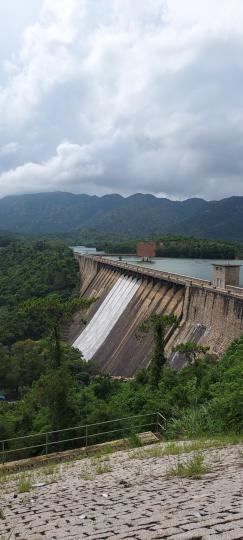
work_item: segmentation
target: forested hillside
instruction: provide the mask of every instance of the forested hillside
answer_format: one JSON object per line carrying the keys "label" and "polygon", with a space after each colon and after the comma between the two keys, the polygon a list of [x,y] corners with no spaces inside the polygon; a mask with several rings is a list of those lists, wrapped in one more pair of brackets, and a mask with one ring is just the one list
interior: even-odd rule
{"label": "forested hillside", "polygon": [[243,241],[243,197],[233,197],[219,201],[206,201],[196,198],[185,201],[173,201],[163,198],[157,198],[151,195],[136,194],[126,198],[116,195],[109,195],[101,197],[58,192],[4,197],[0,202],[0,228],[16,232],[36,234],[63,233],[83,229],[90,229],[108,234],[112,233],[121,236],[172,234],[219,239]]}
{"label": "forested hillside", "polygon": [[54,292],[61,298],[65,298],[71,295],[78,288],[79,278],[78,269],[73,257],[72,251],[62,244],[39,241],[15,241],[0,250],[0,342],[7,344],[14,343],[17,339],[30,338],[37,338],[46,334],[46,320],[41,314],[31,315],[23,311],[22,306],[24,302],[32,298],[44,297]]}
{"label": "forested hillside", "polygon": [[136,254],[136,246],[137,242],[147,240],[155,242],[156,257],[196,258],[215,259],[226,259],[243,258],[243,244],[235,242],[228,242],[220,240],[212,240],[200,238],[177,236],[154,236],[131,238],[124,239],[114,235],[109,239],[106,235],[96,234],[91,231],[80,231],[69,236],[69,243],[75,245],[95,246],[99,250],[104,251],[109,254]]}
{"label": "forested hillside", "polygon": [[[79,283],[78,269],[70,249],[58,243],[15,241],[0,250],[0,392],[6,395],[13,402],[0,401],[0,439],[73,426],[77,424],[91,423],[159,410],[167,417],[167,438],[192,437],[234,433],[238,436],[243,432],[243,338],[233,343],[221,358],[216,358],[195,344],[187,345],[188,365],[178,372],[163,364],[156,376],[156,386],[152,380],[152,366],[138,373],[135,379],[128,381],[116,380],[100,374],[95,365],[82,359],[79,351],[56,339],[56,333],[68,308],[75,307],[75,302],[84,302],[74,297]],[[199,353],[195,358],[190,354],[196,349]],[[153,348],[157,356],[158,341]]]}

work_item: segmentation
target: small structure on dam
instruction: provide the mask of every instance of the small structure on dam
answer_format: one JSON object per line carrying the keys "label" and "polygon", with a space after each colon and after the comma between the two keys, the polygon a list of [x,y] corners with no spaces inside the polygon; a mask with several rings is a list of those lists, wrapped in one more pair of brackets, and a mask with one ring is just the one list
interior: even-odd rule
{"label": "small structure on dam", "polygon": [[156,249],[155,251],[156,246],[154,242],[138,242],[136,246],[136,255],[144,260],[149,260],[154,257],[155,257],[156,253]]}
{"label": "small structure on dam", "polygon": [[230,342],[243,334],[243,289],[229,283],[229,271],[234,276],[234,283],[238,283],[239,265],[235,265],[230,271],[228,265],[215,265],[224,269],[215,271],[226,277],[217,286],[206,280],[164,272],[94,255],[84,255],[75,253],[75,256],[79,263],[81,282],[81,295],[85,297],[95,297],[96,301],[87,311],[85,315],[87,321],[86,328],[82,328],[77,314],[69,338],[70,342],[81,351],[86,360],[94,360],[100,367],[102,372],[113,376],[132,377],[141,369],[149,365],[154,338],[149,334],[139,340],[137,336],[140,324],[153,313],[175,315],[179,321],[179,326],[169,328],[166,337],[166,352],[172,366],[179,369],[182,365],[172,351],[177,344],[195,341],[210,348],[211,352],[218,355],[224,352]]}
{"label": "small structure on dam", "polygon": [[213,264],[212,284],[216,287],[225,289],[227,285],[237,287],[239,287],[240,269],[241,265],[220,264],[216,263],[218,264]]}

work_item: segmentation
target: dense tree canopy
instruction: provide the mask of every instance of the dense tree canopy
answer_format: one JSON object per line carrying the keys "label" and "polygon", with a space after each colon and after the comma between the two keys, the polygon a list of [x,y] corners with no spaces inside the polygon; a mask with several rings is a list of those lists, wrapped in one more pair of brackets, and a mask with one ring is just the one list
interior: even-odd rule
{"label": "dense tree canopy", "polygon": [[23,308],[25,302],[30,299],[46,297],[52,293],[57,294],[59,298],[65,299],[78,292],[79,277],[78,268],[74,260],[72,251],[63,244],[40,241],[21,241],[12,243],[7,247],[0,250],[0,342],[9,345],[20,339],[27,338],[37,339],[46,335],[48,328],[48,322],[43,311],[29,312]]}
{"label": "dense tree canopy", "polygon": [[[14,369],[6,380],[14,387],[21,382],[23,390],[22,401],[14,404],[10,407],[5,403],[0,404],[0,419],[1,433],[20,434],[56,429],[72,425],[97,422],[136,414],[140,414],[158,410],[164,414],[167,419],[167,437],[192,437],[202,435],[212,435],[216,433],[242,432],[243,428],[243,337],[231,345],[219,361],[205,354],[179,372],[165,366],[157,388],[151,389],[149,370],[143,370],[134,380],[126,381],[116,380],[96,374],[95,365],[81,361],[79,351],[63,345],[63,360],[61,366],[55,369],[48,363],[48,342],[33,344],[39,361],[33,364],[28,360],[29,342],[14,346],[13,351],[15,355],[11,361]],[[19,366],[14,377],[15,367],[19,362]],[[26,373],[25,369],[29,364],[30,372]],[[24,360],[23,353],[27,355]]]}
{"label": "dense tree canopy", "polygon": [[[178,372],[172,369],[165,363],[164,334],[167,327],[176,323],[176,319],[166,315],[149,317],[141,330],[154,332],[154,355],[150,368],[142,370],[133,381],[116,380],[98,373],[96,366],[82,359],[79,351],[62,342],[58,336],[60,351],[57,363],[53,362],[53,348],[52,331],[56,327],[59,333],[61,323],[81,304],[76,295],[78,284],[78,271],[71,251],[63,245],[38,242],[9,245],[1,250],[0,285],[1,306],[0,311],[0,391],[18,398],[14,403],[0,402],[0,438],[11,437],[73,426],[77,424],[93,423],[158,410],[167,418],[167,437],[193,437],[204,434],[208,436],[216,433],[243,432],[243,337],[233,343],[221,358],[216,360],[206,349],[194,343],[178,345],[178,350],[188,356],[188,365]],[[54,279],[50,282],[48,276],[53,272]]]}

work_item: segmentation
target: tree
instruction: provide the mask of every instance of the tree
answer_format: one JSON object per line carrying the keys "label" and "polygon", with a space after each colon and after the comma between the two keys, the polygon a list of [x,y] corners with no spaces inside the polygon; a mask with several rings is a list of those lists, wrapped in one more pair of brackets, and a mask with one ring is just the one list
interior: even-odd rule
{"label": "tree", "polygon": [[85,309],[89,307],[94,300],[93,298],[89,299],[76,297],[71,298],[63,302],[58,295],[54,294],[46,297],[31,300],[25,303],[24,308],[26,312],[35,314],[38,312],[42,314],[46,319],[47,325],[49,329],[50,335],[54,348],[54,355],[53,353],[55,367],[59,367],[61,365],[62,353],[60,345],[61,341],[60,337],[61,333],[61,329],[65,324],[71,320],[73,314],[79,309]]}
{"label": "tree", "polygon": [[150,383],[151,387],[156,388],[158,387],[161,376],[162,370],[166,362],[165,351],[165,336],[167,328],[173,325],[178,325],[178,320],[175,315],[157,314],[151,314],[141,325],[139,330],[141,334],[145,334],[151,331],[153,332],[153,351],[150,366]]}
{"label": "tree", "polygon": [[0,344],[0,355],[1,359],[0,364],[0,377],[4,390],[11,393],[14,392],[18,397],[22,397],[23,391],[27,389],[31,386],[33,381],[38,379],[41,375],[49,367],[49,349],[45,340],[39,341],[26,340],[17,342],[8,350],[7,347],[2,347]]}
{"label": "tree", "polygon": [[78,411],[78,387],[76,382],[65,365],[58,367],[52,368],[42,375],[38,380],[34,382],[30,390],[26,396],[22,404],[23,423],[27,428],[27,432],[34,431],[43,431],[63,428],[75,425]]}
{"label": "tree", "polygon": [[173,352],[178,352],[184,355],[188,363],[190,364],[196,361],[200,354],[204,355],[209,351],[209,347],[203,346],[194,341],[191,342],[183,343],[178,344],[177,346],[173,348]]}
{"label": "tree", "polygon": [[1,391],[5,390],[6,386],[6,382],[8,373],[9,363],[9,353],[8,348],[4,346],[0,343],[0,391]]}

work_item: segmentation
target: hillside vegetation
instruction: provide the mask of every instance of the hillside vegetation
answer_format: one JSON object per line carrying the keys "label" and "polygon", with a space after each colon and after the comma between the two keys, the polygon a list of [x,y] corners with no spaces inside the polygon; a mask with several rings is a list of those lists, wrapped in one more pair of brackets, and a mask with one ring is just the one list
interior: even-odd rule
{"label": "hillside vegetation", "polygon": [[[56,306],[64,310],[66,298],[74,297],[78,283],[78,270],[71,251],[61,244],[37,242],[15,242],[0,250],[0,391],[16,401],[10,403],[0,401],[0,439],[63,428],[81,424],[98,422],[136,414],[159,411],[167,418],[167,438],[190,437],[220,433],[243,433],[243,337],[231,345],[222,358],[217,359],[204,351],[178,373],[163,363],[156,377],[156,385],[152,384],[152,367],[139,372],[134,380],[125,381],[112,379],[99,373],[96,366],[82,359],[79,351],[64,343],[60,344],[57,364],[52,328],[56,315]],[[27,302],[32,311],[23,309]]]}
{"label": "hillside vegetation", "polygon": [[[166,366],[163,370],[158,388],[152,390],[149,381],[149,369],[139,373],[134,380],[123,382],[96,374],[94,366],[81,362],[79,352],[63,346],[63,365],[56,370],[51,367],[47,341],[33,342],[32,347],[29,342],[20,343],[8,349],[6,347],[1,349],[2,362],[1,375],[4,387],[9,390],[14,386],[22,385],[22,401],[15,403],[10,407],[6,404],[0,404],[0,421],[2,437],[49,431],[81,424],[98,422],[159,410],[167,419],[166,438],[185,438],[243,432],[243,337],[232,344],[221,359],[217,362],[208,356],[177,372]],[[74,366],[79,366],[79,370],[73,370]]]}
{"label": "hillside vegetation", "polygon": [[157,198],[151,195],[136,194],[126,198],[116,195],[108,195],[101,197],[57,192],[6,197],[0,200],[0,228],[16,232],[36,234],[63,233],[80,229],[90,229],[109,234],[132,236],[168,234],[172,234],[219,239],[243,241],[243,197],[233,197],[217,201],[206,201],[196,198],[183,201],[173,201],[163,198]]}
{"label": "hillside vegetation", "polygon": [[43,297],[55,292],[60,298],[65,298],[71,295],[78,285],[79,281],[78,267],[74,260],[72,251],[64,244],[39,241],[15,241],[0,250],[0,342],[7,344],[14,343],[17,339],[30,338],[37,338],[46,334],[46,320],[41,314],[31,315],[23,311],[22,306],[27,299]]}
{"label": "hillside vegetation", "polygon": [[[156,246],[156,257],[192,258],[219,259],[231,259],[243,257],[243,244],[235,242],[228,242],[220,240],[212,240],[199,238],[175,236],[147,236],[145,240],[154,241]],[[114,236],[107,239],[104,235],[95,233],[91,231],[81,231],[78,233],[73,233],[73,235],[69,235],[69,242],[76,245],[94,246],[99,250],[104,251],[109,254],[136,254],[136,245],[138,241],[144,241],[144,237],[120,239]]]}

